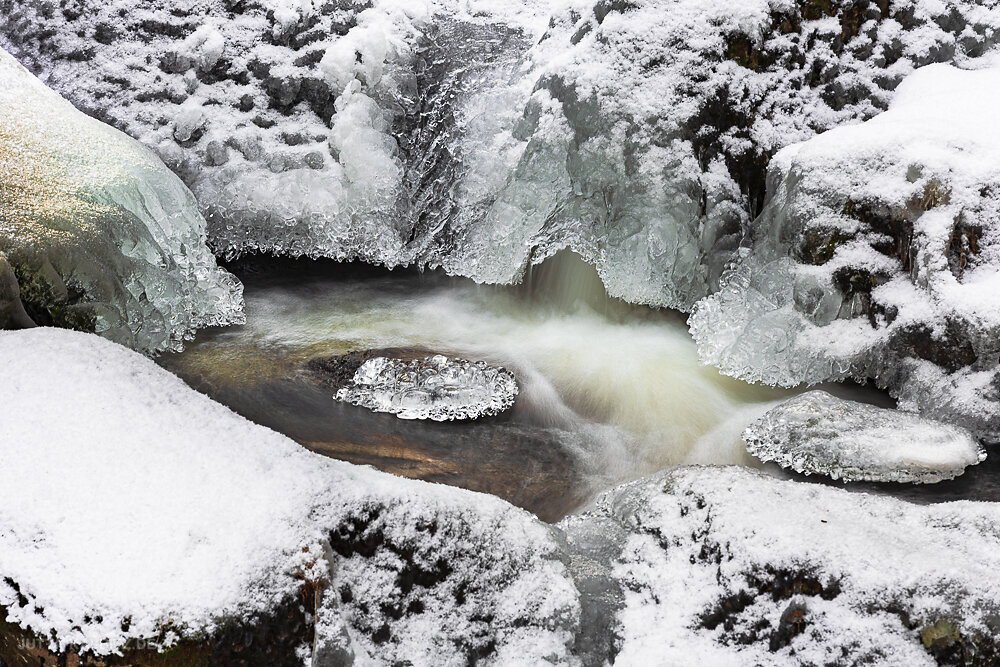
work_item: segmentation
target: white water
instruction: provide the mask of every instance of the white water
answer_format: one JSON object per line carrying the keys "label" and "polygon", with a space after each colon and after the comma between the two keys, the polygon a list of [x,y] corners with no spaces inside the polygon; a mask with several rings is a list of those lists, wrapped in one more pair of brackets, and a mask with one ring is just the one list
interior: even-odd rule
{"label": "white water", "polygon": [[[565,255],[535,271],[522,289],[479,287],[470,282],[407,274],[360,280],[311,280],[285,286],[249,287],[246,294],[248,325],[221,333],[213,344],[301,350],[334,355],[351,350],[390,347],[420,347],[504,365],[514,371],[521,385],[520,406],[530,408],[532,419],[574,437],[553,439],[552,446],[569,447],[590,480],[594,491],[680,463],[732,463],[755,465],[739,438],[742,430],[752,420],[793,392],[751,386],[720,375],[715,369],[700,364],[682,316],[676,313],[631,307],[607,298],[593,269]],[[868,400],[879,400],[875,392],[862,392]]]}

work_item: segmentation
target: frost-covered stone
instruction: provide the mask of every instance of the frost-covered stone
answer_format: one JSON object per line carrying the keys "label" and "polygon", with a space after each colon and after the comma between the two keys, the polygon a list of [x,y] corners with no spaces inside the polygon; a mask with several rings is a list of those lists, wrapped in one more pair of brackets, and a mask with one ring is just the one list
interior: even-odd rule
{"label": "frost-covered stone", "polygon": [[[678,467],[605,493],[592,513],[568,519],[559,526],[572,533],[612,520],[625,533],[613,558],[615,575],[624,593],[624,606],[606,612],[615,616],[617,654],[613,664],[776,665],[871,664],[933,666],[950,654],[994,656],[1000,635],[1000,555],[1000,504],[964,501],[925,506],[821,485],[773,479],[753,470],[734,467]],[[944,627],[952,639],[923,645]]]}
{"label": "frost-covered stone", "polygon": [[206,225],[189,190],[149,150],[120,132],[82,114],[35,78],[8,54],[0,50],[0,251],[5,253],[20,284],[20,296],[30,315],[39,323],[86,329],[145,352],[178,348],[197,328],[243,321],[242,285],[220,267],[206,245]]}
{"label": "frost-covered stone", "polygon": [[402,419],[428,419],[438,421],[473,419],[500,414],[512,407],[519,389],[514,376],[504,368],[490,365],[482,361],[469,361],[462,359],[450,359],[442,355],[436,355],[419,360],[407,361],[378,356],[362,363],[351,380],[337,392],[336,399],[364,407],[376,412],[389,412]]}
{"label": "frost-covered stone", "polygon": [[768,206],[751,230],[751,241],[722,290],[699,304],[690,322],[702,359],[732,376],[786,386],[849,377],[872,378],[898,397],[901,406],[993,436],[1000,434],[1000,163],[1000,137],[994,115],[1000,104],[1000,68],[986,62],[974,71],[936,64],[913,73],[899,88],[889,111],[863,124],[839,128],[780,152],[772,162]]}
{"label": "frost-covered stone", "polygon": [[766,163],[777,149],[843,123],[866,119],[885,109],[896,84],[918,65],[977,56],[998,38],[997,0],[983,2],[756,0],[734,4],[715,0],[536,2],[378,0],[364,5],[333,0],[287,4],[276,0],[76,3],[39,0],[0,6],[0,38],[64,95],[151,146],[193,189],[209,220],[213,247],[228,256],[259,250],[389,264],[425,264],[487,282],[517,282],[527,267],[568,246],[596,265],[612,296],[687,309],[714,286],[745,225],[761,210]]}
{"label": "frost-covered stone", "polygon": [[700,664],[723,665],[881,664],[934,665],[933,651],[989,656],[1000,639],[1000,504],[965,501],[925,506],[813,484],[778,480],[738,467],[680,467],[609,491],[588,511],[550,527],[494,497],[406,480],[312,454],[286,438],[242,419],[135,353],[94,336],[58,329],[0,332],[0,404],[19,418],[0,421],[0,658],[12,664],[124,653],[120,660],[132,664],[311,664],[437,665],[494,664]]}
{"label": "frost-covered stone", "polygon": [[0,419],[0,615],[0,659],[10,663],[70,661],[79,653],[100,657],[123,651],[122,664],[301,665],[315,646],[317,667],[344,664],[336,656],[355,654],[360,664],[465,665],[472,661],[574,664],[571,649],[579,622],[579,603],[554,531],[531,515],[496,498],[449,487],[406,480],[311,453],[285,437],[247,421],[195,391],[139,354],[91,335],[59,329],[0,332],[0,405],[11,418]]}
{"label": "frost-covered stone", "polygon": [[944,424],[899,411],[880,408],[837,398],[823,391],[810,391],[780,404],[751,424],[742,434],[748,451],[762,461],[771,461],[804,474],[820,474],[846,481],[867,481],[932,483],[954,478],[963,473],[966,467],[985,460],[986,452],[966,429]]}

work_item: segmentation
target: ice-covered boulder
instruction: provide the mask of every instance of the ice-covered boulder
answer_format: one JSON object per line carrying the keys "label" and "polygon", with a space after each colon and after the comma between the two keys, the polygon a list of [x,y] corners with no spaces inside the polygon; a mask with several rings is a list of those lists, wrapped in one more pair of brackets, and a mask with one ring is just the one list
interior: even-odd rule
{"label": "ice-covered boulder", "polygon": [[83,114],[44,85],[0,49],[0,251],[4,252],[20,284],[20,298],[36,323],[90,330],[144,352],[177,349],[196,328],[242,321],[242,287],[233,276],[219,268],[206,243],[206,225],[189,190],[147,149],[126,135]]}
{"label": "ice-covered boulder", "polygon": [[779,148],[840,124],[869,118],[885,108],[897,83],[918,65],[978,55],[996,40],[1000,17],[995,0],[940,3],[924,0],[865,1],[755,0],[733,4],[716,0],[529,2],[380,0],[359,4],[330,0],[300,3],[277,0],[73,3],[39,0],[0,5],[0,39],[72,101],[150,145],[190,185],[208,218],[213,248],[229,256],[259,250],[398,265],[418,262],[486,282],[518,282],[526,267],[568,246],[596,265],[612,296],[687,309],[713,287],[747,223],[761,210],[767,161]]}
{"label": "ice-covered boulder", "polygon": [[747,427],[742,436],[750,453],[762,461],[772,461],[803,474],[820,474],[846,481],[869,481],[931,483],[954,478],[963,473],[966,467],[985,460],[986,452],[967,430],[896,410],[885,409],[837,398],[823,391],[809,391],[773,408]]}
{"label": "ice-covered boulder", "polygon": [[95,336],[57,328],[0,333],[0,404],[9,418],[0,419],[0,619],[0,659],[12,664],[85,654],[99,657],[124,652],[121,664],[301,665],[315,649],[317,666],[349,664],[341,658],[352,654],[360,664],[464,665],[474,661],[573,664],[570,652],[579,618],[578,595],[566,571],[555,531],[532,516],[494,497],[395,477],[314,454],[279,434],[251,423],[195,391],[141,355]]}
{"label": "ice-covered boulder", "polygon": [[916,71],[898,89],[890,110],[863,124],[839,128],[781,151],[771,163],[768,206],[751,230],[751,242],[720,292],[699,303],[690,322],[702,359],[732,376],[786,386],[849,377],[872,378],[898,397],[901,406],[990,435],[1000,434],[1000,134],[994,117],[1000,104],[1000,66],[965,71],[942,63]]}
{"label": "ice-covered boulder", "polygon": [[427,419],[439,421],[475,419],[499,414],[513,407],[518,388],[514,375],[505,369],[482,362],[448,358],[441,354],[421,359],[409,361],[384,357],[375,357],[362,363],[350,381],[336,393],[336,399],[364,407],[376,412],[388,412],[402,419]]}
{"label": "ice-covered boulder", "polygon": [[734,467],[678,467],[605,493],[590,514],[568,518],[559,526],[596,546],[586,533],[603,524],[602,535],[620,530],[619,547],[606,549],[623,592],[623,606],[606,611],[615,616],[615,664],[771,665],[775,666],[869,664],[932,666],[967,656],[994,661],[1000,634],[1000,504],[963,501],[926,506],[819,485],[774,479],[752,470]]}

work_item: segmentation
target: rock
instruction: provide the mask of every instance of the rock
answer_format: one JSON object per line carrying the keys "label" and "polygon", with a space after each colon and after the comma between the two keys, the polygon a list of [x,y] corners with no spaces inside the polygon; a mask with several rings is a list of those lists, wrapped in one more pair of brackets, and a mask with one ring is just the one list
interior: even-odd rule
{"label": "rock", "polygon": [[957,477],[969,466],[985,460],[986,452],[967,430],[896,410],[885,409],[837,398],[823,391],[810,391],[784,402],[767,412],[744,431],[743,438],[750,453],[762,461],[774,461],[779,465],[807,475],[820,474],[845,481],[863,481],[933,483]]}
{"label": "rock", "polygon": [[902,83],[888,111],[865,123],[839,128],[780,152],[771,163],[767,208],[751,227],[748,244],[719,292],[699,303],[690,322],[702,359],[739,378],[786,386],[847,378],[872,379],[898,397],[900,407],[964,426],[988,438],[1000,437],[1000,310],[996,296],[1000,271],[1000,136],[993,118],[1000,101],[1000,66],[965,71],[945,64],[921,68]]}
{"label": "rock", "polygon": [[[218,267],[206,244],[206,226],[189,191],[149,150],[120,132],[81,113],[33,77],[8,54],[0,51],[0,246],[16,276],[24,309],[34,322],[94,332],[146,353],[178,348],[197,328],[243,321],[242,287],[234,277]],[[3,290],[9,295],[15,287],[7,273]],[[24,325],[28,322],[18,309],[14,319]]]}
{"label": "rock", "polygon": [[0,402],[20,419],[0,421],[0,565],[0,658],[10,664],[83,661],[143,665],[293,665],[307,660],[365,664],[632,664],[793,665],[830,663],[933,665],[936,657],[995,660],[998,639],[1000,504],[971,502],[926,505],[769,477],[740,467],[680,467],[607,491],[585,512],[550,526],[496,498],[443,486],[405,480],[319,456],[209,400],[140,355],[91,335],[50,328],[0,333]]}
{"label": "rock", "polygon": [[365,407],[376,412],[389,412],[402,419],[426,419],[441,421],[475,419],[499,414],[511,408],[518,390],[514,376],[504,368],[479,361],[475,362],[436,355],[419,360],[406,361],[384,357],[374,357],[363,362],[357,369],[351,381],[337,391],[336,399]]}
{"label": "rock", "polygon": [[5,255],[0,251],[0,329],[22,329],[36,326],[24,309],[20,299],[20,292],[16,277]]}

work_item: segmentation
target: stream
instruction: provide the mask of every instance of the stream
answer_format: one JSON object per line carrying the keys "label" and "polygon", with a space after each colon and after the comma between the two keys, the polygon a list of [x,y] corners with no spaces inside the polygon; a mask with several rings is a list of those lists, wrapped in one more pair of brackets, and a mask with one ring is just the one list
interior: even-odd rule
{"label": "stream", "polygon": [[[745,452],[740,433],[749,422],[798,391],[748,385],[701,364],[681,313],[630,305],[608,297],[595,270],[571,253],[563,252],[532,269],[520,287],[483,286],[436,272],[394,271],[325,261],[248,259],[231,267],[245,284],[247,325],[205,330],[179,354],[162,356],[159,363],[194,387],[248,418],[291,437],[315,452],[400,475],[495,494],[552,522],[584,506],[605,488],[682,463],[762,465]],[[469,422],[406,421],[334,400],[325,361],[356,350],[388,350],[391,355],[414,358],[437,353],[486,361],[506,367],[516,375],[521,389],[513,409],[500,416]],[[1000,500],[1000,478],[989,461],[958,480],[923,488],[894,485],[849,485],[856,489],[894,493],[920,502],[969,497]],[[831,383],[820,388],[846,398],[893,408],[892,398],[870,387]],[[770,465],[772,474],[788,475]]]}

